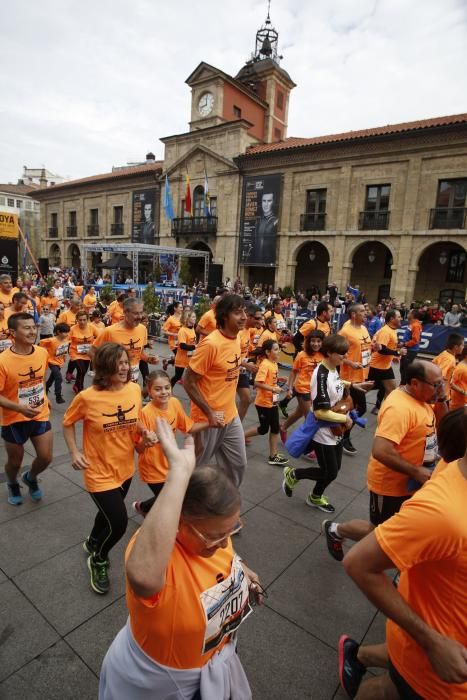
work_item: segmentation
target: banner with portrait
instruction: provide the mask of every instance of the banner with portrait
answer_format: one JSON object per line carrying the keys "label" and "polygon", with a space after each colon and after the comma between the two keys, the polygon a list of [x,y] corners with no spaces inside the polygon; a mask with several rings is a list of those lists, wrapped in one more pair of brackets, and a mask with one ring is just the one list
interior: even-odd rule
{"label": "banner with portrait", "polygon": [[158,202],[158,190],[154,188],[135,191],[133,193],[132,208],[132,218],[131,241],[135,243],[149,244],[154,245],[157,232],[157,225],[159,213],[156,209]]}
{"label": "banner with portrait", "polygon": [[175,255],[163,254],[159,256],[159,263],[161,271],[161,282],[165,283],[169,283],[176,286],[178,284],[179,268],[179,257]]}
{"label": "banner with portrait", "polygon": [[282,174],[260,176],[251,176],[244,178],[241,213],[239,257],[240,264],[248,266],[276,266],[276,247],[281,194]]}

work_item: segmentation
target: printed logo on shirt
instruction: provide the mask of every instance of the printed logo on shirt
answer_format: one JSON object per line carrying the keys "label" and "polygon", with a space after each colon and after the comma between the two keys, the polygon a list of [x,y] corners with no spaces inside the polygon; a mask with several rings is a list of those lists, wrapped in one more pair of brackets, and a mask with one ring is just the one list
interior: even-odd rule
{"label": "printed logo on shirt", "polygon": [[140,338],[133,340],[131,337],[128,343],[122,343],[123,347],[130,352],[142,350],[142,346],[139,346],[136,344],[141,342]]}
{"label": "printed logo on shirt", "polygon": [[36,376],[38,372],[42,372],[42,368],[41,366],[36,369],[30,367],[28,372],[22,374],[18,373],[18,377],[27,377],[27,379],[18,381],[18,403],[22,405],[26,405],[32,408],[37,408],[43,405],[45,401],[43,374],[40,376]]}
{"label": "printed logo on shirt", "polygon": [[241,355],[234,354],[236,355],[232,361],[227,360],[226,363],[234,367],[227,369],[227,372],[225,381],[228,382],[233,381],[237,381],[240,369]]}
{"label": "printed logo on shirt", "polygon": [[102,416],[112,418],[116,418],[116,420],[109,423],[104,423],[103,426],[104,432],[113,432],[132,429],[137,424],[137,417],[126,419],[126,415],[136,408],[134,403],[129,409],[125,409],[120,405],[117,406],[117,411],[112,414],[101,413]]}

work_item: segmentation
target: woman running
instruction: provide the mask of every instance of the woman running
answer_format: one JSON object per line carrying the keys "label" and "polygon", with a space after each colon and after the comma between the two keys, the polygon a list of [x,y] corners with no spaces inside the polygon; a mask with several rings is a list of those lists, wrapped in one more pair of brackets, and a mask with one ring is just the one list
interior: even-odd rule
{"label": "woman running", "polygon": [[173,355],[171,358],[163,361],[163,370],[167,369],[168,364],[174,364],[174,360],[176,356],[178,347],[178,332],[181,326],[181,319],[183,308],[182,302],[175,302],[166,309],[169,315],[162,328],[163,333],[167,336],[169,347]]}
{"label": "woman running", "polygon": [[175,373],[171,380],[172,389],[182,377],[185,369],[188,365],[191,356],[196,347],[196,335],[195,331],[196,319],[196,314],[191,307],[186,307],[183,312],[181,318],[181,326],[178,332],[177,339],[177,351],[175,357]]}
{"label": "woman running", "polygon": [[77,312],[76,317],[76,324],[72,326],[69,337],[70,343],[69,353],[70,361],[76,369],[76,379],[72,389],[77,394],[84,389],[84,380],[90,364],[91,358],[91,350],[93,342],[98,337],[98,332],[94,325],[89,322],[88,314],[82,310]]}
{"label": "woman running", "polygon": [[[129,357],[125,349],[116,343],[107,343],[98,348],[94,357],[94,372],[93,385],[77,395],[64,415],[64,435],[71,457],[73,469],[82,470],[86,488],[98,509],[92,530],[83,546],[88,555],[87,565],[89,570],[91,587],[96,593],[105,594],[109,591],[108,565],[109,552],[125,534],[128,518],[124,500],[130,486],[134,470],[134,435],[138,430],[138,416],[141,405],[141,393],[139,385],[131,381]],[[75,423],[83,421],[83,448],[79,449],[76,442]]]}
{"label": "woman running", "polygon": [[240,496],[237,488],[223,471],[211,466],[195,468],[193,437],[188,436],[183,450],[178,448],[171,428],[164,420],[157,419],[157,434],[169,464],[167,481],[152,509],[128,546],[126,560],[128,620],[113,642],[105,657],[100,676],[99,700],[123,698],[132,700],[218,698],[251,699],[251,691],[236,650],[236,641],[233,634],[250,613],[252,603],[262,603],[263,591],[257,575],[249,569],[233,550],[230,534],[237,524],[240,510]]}

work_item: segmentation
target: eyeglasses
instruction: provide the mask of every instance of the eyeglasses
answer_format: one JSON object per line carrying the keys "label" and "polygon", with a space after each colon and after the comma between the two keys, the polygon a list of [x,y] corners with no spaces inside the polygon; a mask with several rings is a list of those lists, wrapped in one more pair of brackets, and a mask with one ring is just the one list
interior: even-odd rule
{"label": "eyeglasses", "polygon": [[444,386],[444,380],[441,380],[437,382],[433,383],[426,381],[428,380],[420,379],[421,382],[430,386],[431,386],[436,389],[440,388]]}
{"label": "eyeglasses", "polygon": [[243,527],[243,521],[239,519],[236,524],[232,531],[225,533],[222,537],[214,539],[207,537],[202,533],[193,525],[187,521],[187,524],[199,538],[203,543],[207,547],[213,547],[220,544],[226,539],[231,536],[237,534]]}

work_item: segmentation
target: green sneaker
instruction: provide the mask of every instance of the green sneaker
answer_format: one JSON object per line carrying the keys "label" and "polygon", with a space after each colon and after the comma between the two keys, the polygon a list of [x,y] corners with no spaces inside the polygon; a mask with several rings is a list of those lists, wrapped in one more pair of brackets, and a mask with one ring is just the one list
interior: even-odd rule
{"label": "green sneaker", "polygon": [[315,497],[310,493],[305,500],[306,504],[312,507],[317,508],[327,513],[335,513],[335,507],[328,502],[327,498],[323,496],[319,497]]}
{"label": "green sneaker", "polygon": [[291,467],[286,467],[283,471],[282,489],[284,493],[288,498],[292,496],[293,489],[298,482],[299,481],[295,478],[294,469]]}
{"label": "green sneaker", "polygon": [[88,569],[90,573],[90,581],[92,589],[99,594],[105,594],[109,591],[110,585],[108,575],[109,560],[98,560],[94,555],[90,555],[87,561]]}
{"label": "green sneaker", "polygon": [[279,403],[279,406],[281,413],[284,418],[288,418],[288,414],[287,407],[285,406],[281,406]]}
{"label": "green sneaker", "polygon": [[85,552],[89,555],[95,554],[97,546],[97,541],[89,536],[83,543],[83,548]]}

